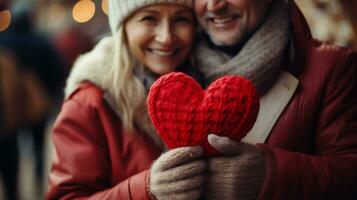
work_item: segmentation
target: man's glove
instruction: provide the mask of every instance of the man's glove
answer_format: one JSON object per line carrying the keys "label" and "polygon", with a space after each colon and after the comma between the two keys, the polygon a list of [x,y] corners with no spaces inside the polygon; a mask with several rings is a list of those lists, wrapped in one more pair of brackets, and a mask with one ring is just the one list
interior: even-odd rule
{"label": "man's glove", "polygon": [[210,158],[208,162],[208,170],[206,180],[206,187],[203,193],[206,199],[223,199],[227,200],[232,199],[257,199],[262,189],[266,175],[266,160],[262,151],[260,148],[249,144],[241,143],[236,142],[225,137],[220,137],[210,133],[208,140],[211,146],[224,154],[223,156]]}
{"label": "man's glove", "polygon": [[150,171],[149,184],[149,192],[158,200],[164,199],[169,200],[181,199],[184,200],[198,199],[201,195],[203,188],[203,183],[205,178],[204,171],[205,173],[206,164],[202,157],[203,151],[201,147],[195,146],[197,147],[184,147],[171,150],[161,155],[154,163]]}

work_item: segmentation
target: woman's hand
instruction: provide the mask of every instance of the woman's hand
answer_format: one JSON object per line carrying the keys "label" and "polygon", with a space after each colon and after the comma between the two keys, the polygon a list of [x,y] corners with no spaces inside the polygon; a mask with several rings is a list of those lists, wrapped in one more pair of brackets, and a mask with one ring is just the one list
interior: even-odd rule
{"label": "woman's hand", "polygon": [[157,200],[166,199],[172,200],[177,199],[187,200],[198,199],[201,195],[203,188],[203,183],[205,179],[205,174],[204,176],[206,165],[202,156],[203,152],[202,148],[198,146],[194,147],[182,147],[171,150],[161,155],[154,163],[150,171],[149,184],[149,191]]}

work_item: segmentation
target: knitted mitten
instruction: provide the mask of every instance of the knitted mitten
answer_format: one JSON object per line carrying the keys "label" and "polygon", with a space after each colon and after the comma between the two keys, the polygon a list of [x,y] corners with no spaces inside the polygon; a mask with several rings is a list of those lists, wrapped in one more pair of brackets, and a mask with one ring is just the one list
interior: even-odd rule
{"label": "knitted mitten", "polygon": [[206,165],[202,157],[203,151],[201,147],[195,146],[197,147],[184,147],[171,150],[161,155],[154,163],[150,171],[148,190],[157,200],[166,199],[172,200],[179,199],[185,200],[186,199],[197,199],[201,196],[204,179],[204,173]]}
{"label": "knitted mitten", "polygon": [[208,162],[208,168],[206,186],[204,193],[205,199],[223,199],[227,200],[232,199],[257,199],[263,186],[266,175],[266,161],[262,151],[257,147],[252,145],[234,142],[225,137],[221,137],[213,135],[209,135],[209,143],[218,150],[226,154],[221,157],[213,157]]}

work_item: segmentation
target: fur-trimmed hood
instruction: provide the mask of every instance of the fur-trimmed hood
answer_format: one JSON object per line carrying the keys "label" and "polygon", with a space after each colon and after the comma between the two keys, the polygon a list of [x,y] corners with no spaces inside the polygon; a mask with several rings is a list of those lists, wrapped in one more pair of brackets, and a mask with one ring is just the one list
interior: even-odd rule
{"label": "fur-trimmed hood", "polygon": [[111,80],[107,80],[112,76],[106,76],[110,71],[111,66],[113,58],[113,48],[114,40],[111,36],[102,39],[95,47],[92,51],[82,55],[77,59],[66,82],[66,85],[64,90],[65,98],[67,98],[78,86],[82,82],[87,80],[95,84],[99,87],[106,91],[111,91]]}
{"label": "fur-trimmed hood", "polygon": [[[110,76],[113,61],[113,57],[114,51],[113,46],[115,43],[113,37],[109,36],[109,37],[104,38],[95,46],[93,50],[87,53],[80,56],[76,61],[67,80],[64,92],[65,94],[65,98],[69,97],[72,92],[74,92],[81,82],[85,81],[89,81],[93,83],[106,92],[103,97],[107,103],[111,106],[112,109],[120,118],[121,114],[115,105],[119,105],[118,104],[119,99],[115,99],[112,92],[114,90],[113,83],[113,76]],[[143,110],[144,114],[140,116],[140,119],[136,119],[136,123],[140,125],[140,129],[152,138],[155,143],[160,147],[163,147],[163,143],[156,133],[156,131],[150,120],[146,110],[147,109]]]}

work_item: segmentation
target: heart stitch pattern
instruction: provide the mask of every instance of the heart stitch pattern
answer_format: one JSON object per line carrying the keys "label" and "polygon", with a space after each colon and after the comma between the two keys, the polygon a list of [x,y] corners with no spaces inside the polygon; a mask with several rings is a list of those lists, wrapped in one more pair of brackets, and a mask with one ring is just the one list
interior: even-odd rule
{"label": "heart stitch pattern", "polygon": [[180,72],[173,72],[159,78],[152,86],[149,92],[147,103],[150,117],[159,135],[165,143],[170,149],[178,147],[201,145],[204,149],[205,155],[209,156],[216,155],[218,152],[210,146],[207,140],[207,135],[212,133],[238,141],[246,135],[255,123],[259,109],[259,96],[255,87],[250,81],[240,76],[225,76],[216,80],[205,90],[192,78]]}

